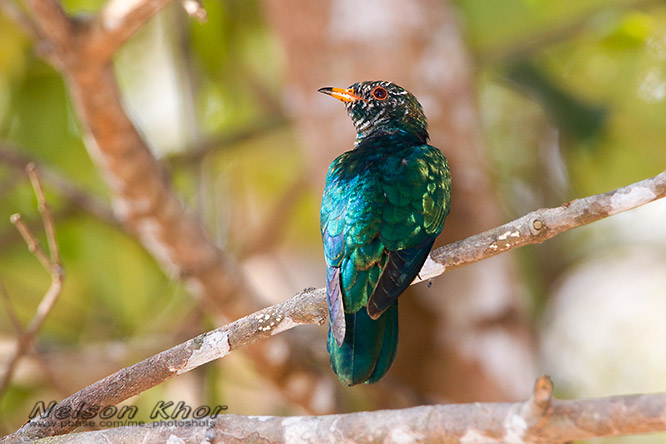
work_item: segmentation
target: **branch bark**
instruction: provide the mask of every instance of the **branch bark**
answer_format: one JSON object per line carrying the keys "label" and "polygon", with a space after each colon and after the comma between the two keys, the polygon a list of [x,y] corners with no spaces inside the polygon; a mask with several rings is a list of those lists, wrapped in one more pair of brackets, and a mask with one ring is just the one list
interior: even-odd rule
{"label": "branch bark", "polygon": [[70,435],[49,439],[49,443],[113,442],[138,443],[185,442],[232,443],[258,442],[267,443],[310,442],[323,443],[357,442],[372,443],[482,443],[486,444],[563,443],[583,439],[644,433],[666,430],[666,394],[634,395],[582,400],[559,400],[552,397],[552,383],[546,375],[537,380],[532,397],[527,401],[516,403],[483,403],[422,406],[398,410],[385,410],[334,415],[289,417],[266,417],[226,415],[194,421],[170,421],[143,426],[132,426]]}
{"label": "branch bark", "polygon": [[155,0],[151,1],[139,0],[112,0],[105,4],[101,12],[94,17],[87,25],[85,38],[88,46],[87,52],[101,63],[106,64],[110,62],[112,56],[148,21],[173,0]]}
{"label": "branch bark", "polygon": [[[323,324],[327,316],[324,288],[310,288],[303,291],[285,302],[261,310],[222,327],[208,332],[115,373],[87,387],[59,403],[55,408],[68,407],[73,410],[82,403],[89,405],[114,405],[171,378],[226,355],[235,350],[302,324]],[[558,207],[537,210],[511,222],[482,233],[434,250],[421,272],[422,280],[441,275],[445,271],[475,262],[525,245],[539,243],[569,229],[588,224],[605,217],[635,208],[666,196],[666,171],[657,176],[605,193],[576,200]],[[76,428],[72,421],[49,423],[35,418],[1,442],[9,442],[13,439],[36,439],[52,435],[66,433]],[[615,405],[593,403],[585,409],[606,408],[602,418],[618,419]],[[550,389],[538,384],[535,397],[541,405],[550,398]],[[429,407],[419,407],[408,412],[419,412],[419,421],[429,421]],[[666,411],[666,395],[646,400]],[[455,414],[451,424],[467,424],[465,415],[451,411],[447,415]],[[303,422],[318,430],[318,419],[330,417],[307,417]],[[557,433],[557,425],[539,425],[543,433]],[[503,441],[475,441],[470,438],[485,437],[485,432],[478,435],[470,435],[468,442],[507,442]],[[518,421],[512,425],[525,434],[527,429]],[[568,406],[567,415],[578,414],[573,406]],[[666,412],[657,423],[663,430]],[[395,421],[388,419],[386,423],[394,426],[389,430],[397,430]],[[424,425],[423,429],[435,434],[441,424],[431,430]],[[501,409],[501,415],[505,415],[506,404],[497,404]],[[478,408],[481,415],[485,410],[476,404],[467,408]],[[619,430],[613,422],[610,432]],[[257,426],[255,419],[247,418],[251,423]],[[583,420],[595,420],[593,414],[591,419],[583,416]],[[490,435],[497,439],[505,435]],[[364,413],[374,418],[375,413]],[[368,429],[375,430],[376,423]],[[586,435],[586,437],[611,435]],[[448,410],[452,406],[440,406]]]}
{"label": "branch bark", "polygon": [[[227,355],[233,351],[292,328],[301,324],[323,324],[327,317],[324,289],[307,289],[287,301],[259,311],[224,326],[205,333],[115,373],[92,384],[57,404],[54,409],[69,408],[74,411],[78,405],[98,406],[115,405],[177,375],[187,372],[204,364]],[[48,436],[67,433],[77,427],[72,421],[45,422],[36,417],[13,434],[4,438],[0,443],[24,440],[30,441]]]}
{"label": "branch bark", "polygon": [[666,193],[666,171],[656,176],[606,193],[574,200],[557,207],[536,210],[506,224],[487,231],[447,245],[434,250],[430,255],[415,282],[431,279],[447,271],[488,258],[509,250],[531,244],[541,243],[563,232],[582,225],[586,225],[609,216],[635,208],[664,197]]}

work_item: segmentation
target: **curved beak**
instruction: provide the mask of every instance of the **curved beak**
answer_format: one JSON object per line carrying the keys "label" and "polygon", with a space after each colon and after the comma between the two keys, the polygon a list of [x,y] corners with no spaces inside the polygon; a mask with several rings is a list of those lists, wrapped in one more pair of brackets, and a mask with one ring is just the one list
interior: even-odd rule
{"label": "curved beak", "polygon": [[361,100],[362,98],[354,93],[353,89],[347,89],[331,87],[318,88],[318,92],[326,94],[339,100],[343,102],[352,102],[357,100]]}

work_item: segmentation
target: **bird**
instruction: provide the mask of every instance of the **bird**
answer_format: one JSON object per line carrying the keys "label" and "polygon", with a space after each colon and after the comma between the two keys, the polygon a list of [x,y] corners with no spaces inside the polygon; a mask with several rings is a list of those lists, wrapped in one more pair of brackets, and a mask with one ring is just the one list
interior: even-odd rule
{"label": "bird", "polygon": [[320,214],[320,227],[327,269],[326,288],[329,323],[327,347],[332,368],[342,383],[348,386],[364,383],[375,383],[384,376],[392,364],[397,352],[398,336],[398,298],[417,276],[444,224],[449,211],[451,194],[451,175],[446,157],[439,149],[429,144],[428,124],[422,106],[410,92],[394,83],[386,81],[363,81],[346,88],[326,87],[317,90],[343,102],[357,133],[353,148],[337,157],[330,165],[327,173]]}

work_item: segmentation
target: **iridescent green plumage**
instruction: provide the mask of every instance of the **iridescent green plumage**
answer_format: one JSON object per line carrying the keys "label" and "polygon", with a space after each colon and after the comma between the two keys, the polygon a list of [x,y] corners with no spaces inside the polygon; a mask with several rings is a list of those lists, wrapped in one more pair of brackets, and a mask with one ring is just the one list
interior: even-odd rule
{"label": "iridescent green plumage", "polygon": [[357,139],[354,148],[335,159],[329,168],[321,209],[321,229],[327,265],[327,292],[330,320],[328,348],[333,369],[343,383],[349,385],[380,380],[392,363],[397,350],[398,330],[397,298],[415,278],[442,228],[449,209],[451,179],[447,162],[440,150],[427,144],[428,137],[426,120],[420,105],[413,95],[397,85],[387,82],[376,81],[354,84],[349,89],[323,88],[319,91],[344,101],[357,131]]}

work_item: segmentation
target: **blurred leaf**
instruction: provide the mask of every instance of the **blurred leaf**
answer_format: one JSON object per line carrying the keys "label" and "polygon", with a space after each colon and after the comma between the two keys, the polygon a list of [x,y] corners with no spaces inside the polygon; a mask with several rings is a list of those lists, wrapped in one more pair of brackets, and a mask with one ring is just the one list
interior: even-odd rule
{"label": "blurred leaf", "polygon": [[61,2],[63,8],[67,13],[72,14],[90,14],[95,12],[101,9],[101,7],[108,1],[102,0],[64,0]]}
{"label": "blurred leaf", "polygon": [[208,18],[206,23],[202,24],[194,21],[189,25],[193,47],[197,54],[201,63],[201,67],[204,68],[209,76],[214,76],[218,75],[224,65],[228,63],[229,57],[233,47],[232,42],[231,26],[233,21],[228,9],[229,2],[218,1],[216,2],[207,2],[206,9]]}
{"label": "blurred leaf", "polygon": [[0,52],[0,133],[3,132],[5,126],[10,117],[8,113],[12,98],[12,94],[17,83],[19,83],[25,72],[27,61],[27,49],[30,45],[29,40],[13,22],[0,15]]}
{"label": "blurred leaf", "polygon": [[583,140],[593,139],[599,137],[607,119],[607,109],[603,106],[588,104],[581,98],[574,95],[557,84],[530,61],[524,60],[511,64],[507,70],[509,78],[517,83],[541,102],[557,126],[568,136]]}
{"label": "blurred leaf", "polygon": [[480,0],[455,0],[457,7],[462,11],[472,48],[477,52],[483,52],[493,49],[511,47],[547,33],[551,33],[569,25],[597,10],[601,10],[606,6],[610,8],[616,6],[618,2],[611,0],[590,0],[583,2],[568,2],[533,0],[505,0],[501,2],[491,2]]}
{"label": "blurred leaf", "polygon": [[652,17],[644,12],[636,11],[631,11],[624,16],[615,29],[604,39],[604,43],[613,49],[618,50],[636,48],[637,46],[644,45],[649,37],[654,31],[654,21]]}

